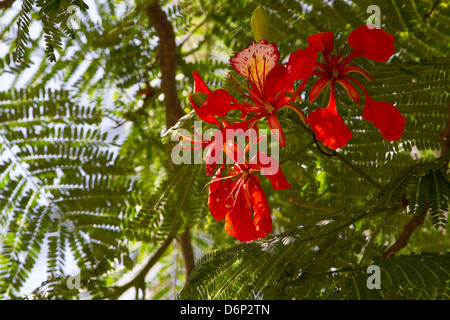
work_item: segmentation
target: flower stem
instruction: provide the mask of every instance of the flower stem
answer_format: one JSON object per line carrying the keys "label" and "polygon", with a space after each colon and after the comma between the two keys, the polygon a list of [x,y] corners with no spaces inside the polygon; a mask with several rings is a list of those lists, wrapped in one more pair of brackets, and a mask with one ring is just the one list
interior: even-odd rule
{"label": "flower stem", "polygon": [[298,201],[290,197],[287,197],[287,198],[290,202],[295,204],[300,207],[308,208],[329,213],[336,213],[338,210],[328,207],[326,207],[320,206],[315,203],[307,203]]}
{"label": "flower stem", "polygon": [[353,171],[359,175],[365,180],[374,186],[378,189],[382,189],[382,185],[377,182],[370,177],[360,168],[354,165],[348,158],[343,155],[339,153],[336,153],[336,158],[342,162],[346,165],[347,165],[348,169]]}

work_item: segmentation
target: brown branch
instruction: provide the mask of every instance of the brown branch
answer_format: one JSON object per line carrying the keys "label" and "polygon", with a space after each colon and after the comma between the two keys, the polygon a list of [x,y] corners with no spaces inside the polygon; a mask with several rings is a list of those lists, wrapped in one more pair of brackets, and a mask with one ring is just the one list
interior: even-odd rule
{"label": "brown branch", "polygon": [[15,1],[16,0],[3,0],[5,1],[0,1],[0,9],[5,8],[10,8]]}
{"label": "brown branch", "polygon": [[186,226],[185,231],[180,237],[179,239],[181,250],[182,255],[183,257],[184,267],[186,274],[186,280],[189,278],[193,270],[195,265],[195,261],[191,240],[190,230],[188,226]]}
{"label": "brown branch", "polygon": [[420,214],[413,217],[404,227],[402,232],[400,236],[392,246],[383,254],[382,258],[384,259],[392,257],[400,250],[407,246],[409,240],[414,230],[419,226],[423,224],[426,215],[429,209],[429,205],[428,204]]}
{"label": "brown branch", "polygon": [[[159,50],[158,55],[161,71],[161,90],[164,95],[165,111],[165,117],[166,129],[168,129],[177,123],[180,118],[182,117],[183,113],[179,99],[176,83],[177,60],[177,49],[173,27],[160,5],[158,0],[155,0],[150,6],[146,8],[146,13],[149,18],[159,37]],[[188,278],[192,271],[195,263],[190,234],[189,227],[187,226],[184,234],[179,238],[185,267],[186,279]],[[173,166],[169,156],[169,166]]]}
{"label": "brown branch", "polygon": [[161,74],[161,90],[164,95],[165,108],[166,114],[166,120],[165,120],[167,129],[177,123],[179,119],[183,114],[178,96],[175,77],[177,68],[177,48],[175,40],[174,30],[165,13],[160,6],[158,1],[155,0],[152,5],[146,8],[146,13],[157,33],[159,38],[159,48],[158,57],[160,62]]}
{"label": "brown branch", "polygon": [[136,276],[126,284],[119,287],[115,287],[113,293],[105,298],[113,300],[117,299],[121,296],[130,288],[135,287],[137,291],[145,287],[145,278],[150,270],[163,255],[170,245],[175,238],[171,232],[167,237],[163,243],[159,247],[148,260]]}
{"label": "brown branch", "polygon": [[[177,48],[173,28],[166,15],[160,6],[158,1],[156,0],[150,6],[145,9],[152,25],[155,29],[159,38],[159,45],[158,58],[161,70],[161,86],[160,91],[164,94],[165,112],[165,123],[167,129],[176,124],[183,113],[179,99],[176,83],[177,59]],[[113,293],[106,298],[113,300],[118,298],[130,288],[135,287],[138,294],[139,289],[145,289],[145,277],[153,266],[163,255],[175,238],[171,232],[165,240],[147,261],[139,273],[131,280],[124,285],[114,288]],[[195,264],[189,228],[186,227],[185,233],[179,237],[182,251],[187,279],[191,273]],[[172,168],[171,160],[169,156],[169,166]]]}

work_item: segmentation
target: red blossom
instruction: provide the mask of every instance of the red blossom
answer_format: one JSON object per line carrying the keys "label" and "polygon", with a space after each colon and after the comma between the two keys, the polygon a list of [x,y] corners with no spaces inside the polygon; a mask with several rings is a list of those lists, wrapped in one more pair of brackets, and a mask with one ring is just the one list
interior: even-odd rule
{"label": "red blossom", "polygon": [[218,125],[219,127],[221,126],[216,117],[224,117],[228,112],[232,110],[240,107],[238,104],[236,99],[230,95],[228,91],[224,89],[218,89],[213,92],[209,89],[200,76],[198,72],[193,72],[194,80],[194,93],[201,93],[206,95],[206,98],[202,105],[198,105],[194,102],[193,98],[193,94],[190,95],[190,99],[191,105],[197,114],[200,119],[208,123]]}
{"label": "red blossom", "polygon": [[[290,55],[289,60],[285,65],[278,64],[280,54],[275,44],[270,44],[265,40],[261,40],[257,43],[253,42],[249,47],[235,54],[235,57],[230,60],[233,67],[239,74],[247,78],[247,86],[240,83],[235,84],[236,79],[230,78],[237,89],[246,97],[253,102],[253,105],[246,103],[242,105],[236,105],[236,109],[241,110],[244,116],[248,116],[255,121],[258,119],[266,117],[269,125],[274,135],[283,148],[285,145],[285,137],[276,115],[276,111],[284,107],[292,108],[306,122],[304,115],[294,106],[290,104],[296,97],[299,91],[304,88],[308,79],[314,70],[317,57],[317,53],[313,48],[300,49]],[[294,89],[294,82],[302,79],[302,82],[297,89]]]}
{"label": "red blossom", "polygon": [[328,106],[325,108],[318,109],[311,113],[308,119],[312,129],[315,133],[317,139],[321,141],[330,148],[333,149],[342,148],[348,141],[352,139],[352,134],[349,128],[345,125],[344,121],[337,111],[334,90],[334,84],[332,84],[331,89],[330,100]]}
{"label": "red blossom", "polygon": [[194,146],[191,148],[182,148],[186,150],[191,150],[202,149],[206,150],[205,163],[206,175],[208,176],[214,173],[217,165],[222,164],[223,159],[222,154],[224,150],[224,145],[238,135],[244,134],[248,134],[249,124],[247,121],[243,122],[237,122],[230,124],[225,120],[222,119],[222,128],[215,131],[213,137],[210,139],[206,139],[194,130],[195,135],[200,140],[194,140],[189,137],[180,135],[181,140],[189,142]]}
{"label": "red blossom", "polygon": [[[261,40],[238,52],[230,61],[234,69],[247,80],[246,86],[230,75],[230,79],[238,90],[253,103],[245,102],[241,104],[224,89],[211,91],[203,81],[198,73],[194,72],[194,93],[190,95],[191,104],[201,120],[220,127],[212,139],[189,140],[200,149],[207,149],[205,164],[207,175],[213,174],[219,164],[217,156],[225,154],[227,158],[232,160],[233,165],[222,163],[212,178],[209,189],[208,206],[213,217],[218,221],[225,220],[225,230],[240,241],[246,242],[265,237],[272,231],[272,220],[267,198],[261,186],[260,180],[256,173],[266,176],[272,184],[273,190],[280,190],[292,187],[284,175],[277,160],[259,150],[253,157],[249,156],[252,146],[258,143],[263,137],[247,135],[249,128],[256,128],[255,121],[262,118],[267,118],[269,127],[281,146],[285,146],[284,134],[276,114],[279,109],[287,107],[297,112],[305,122],[310,124],[317,138],[332,149],[342,148],[352,138],[352,134],[337,110],[335,93],[336,83],[342,86],[353,100],[359,104],[360,97],[354,83],[365,93],[365,104],[362,111],[362,117],[373,124],[387,140],[398,140],[402,135],[405,122],[404,118],[392,104],[373,100],[362,85],[350,75],[354,73],[359,73],[369,80],[374,80],[368,73],[356,66],[348,66],[349,62],[360,56],[376,61],[385,61],[391,57],[395,48],[393,36],[383,31],[362,26],[353,31],[347,38],[351,51],[344,56],[344,48],[334,54],[333,32],[318,33],[307,38],[309,46],[292,53],[285,65],[279,63],[280,54],[275,44],[270,44],[265,40]],[[311,74],[319,77],[311,89],[308,97],[312,103],[326,86],[330,85],[330,96],[328,106],[314,111],[307,118],[291,103],[305,87]],[[230,124],[222,118],[231,110],[239,110],[246,121]],[[248,143],[243,151],[234,141],[234,137],[242,134],[246,135]],[[318,52],[322,54],[325,63],[317,62]],[[199,99],[194,102],[194,94],[201,94]]]}
{"label": "red blossom", "polygon": [[236,237],[240,241],[245,242],[255,240],[267,236],[272,230],[272,220],[267,198],[261,186],[259,178],[255,173],[259,172],[268,177],[272,184],[274,190],[279,190],[292,187],[286,180],[277,161],[265,153],[259,152],[249,161],[245,160],[245,152],[235,144],[231,143],[226,143],[226,154],[236,162],[232,167],[225,170],[225,166],[221,166],[217,171],[210,184],[208,205],[213,216],[217,221],[225,220],[225,229],[229,235]]}
{"label": "red blossom", "polygon": [[397,140],[402,136],[405,123],[405,120],[396,107],[390,103],[373,100],[362,85],[354,78],[349,75],[353,73],[359,73],[371,82],[373,78],[358,66],[347,66],[353,59],[360,56],[379,62],[388,60],[393,54],[395,47],[395,38],[381,29],[371,28],[365,25],[357,28],[348,36],[348,43],[352,50],[344,56],[344,49],[333,54],[333,32],[317,33],[307,38],[309,46],[322,53],[323,58],[325,63],[316,62],[318,71],[313,74],[320,77],[311,89],[309,96],[310,102],[313,102],[326,86],[330,85],[331,95],[328,107],[315,110],[309,115],[308,120],[318,139],[332,149],[342,148],[353,136],[336,110],[335,90],[335,83],[340,84],[354,101],[359,103],[360,99],[359,94],[353,83],[360,87],[366,97],[362,116],[366,120],[371,122],[388,141]]}

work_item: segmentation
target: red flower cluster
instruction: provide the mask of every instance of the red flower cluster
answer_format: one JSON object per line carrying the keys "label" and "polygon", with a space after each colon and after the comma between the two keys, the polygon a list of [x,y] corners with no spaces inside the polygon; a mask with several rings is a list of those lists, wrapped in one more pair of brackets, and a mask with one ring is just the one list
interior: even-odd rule
{"label": "red flower cluster", "polygon": [[265,193],[262,188],[258,177],[255,173],[263,171],[263,169],[271,166],[275,166],[273,172],[264,172],[271,182],[274,190],[286,189],[292,187],[285,178],[278,164],[275,159],[264,153],[258,152],[252,160],[246,162],[244,151],[237,145],[233,143],[226,143],[225,151],[227,155],[234,160],[235,164],[224,173],[224,166],[220,167],[217,171],[212,180],[209,191],[209,199],[208,204],[212,215],[218,221],[225,220],[225,228],[228,234],[234,236],[240,241],[250,241],[264,237],[272,231],[272,222],[270,210]]}
{"label": "red flower cluster", "polygon": [[[225,228],[227,233],[235,237],[240,241],[249,241],[264,237],[272,231],[272,222],[270,210],[266,197],[256,173],[261,173],[269,178],[275,191],[292,187],[286,180],[276,159],[262,152],[258,151],[251,159],[247,159],[251,145],[255,145],[265,136],[259,136],[258,127],[254,124],[255,120],[238,122],[231,124],[222,118],[220,123],[218,118],[222,117],[234,108],[249,113],[250,104],[246,103],[240,104],[224,89],[219,89],[211,92],[201,78],[198,73],[194,72],[194,93],[203,93],[207,97],[200,107],[195,103],[193,93],[190,98],[192,106],[201,120],[220,127],[212,139],[190,140],[190,142],[200,148],[207,150],[205,160],[206,175],[214,174],[209,189],[209,199],[208,204],[212,215],[218,221],[225,220]],[[236,135],[246,135],[250,142],[243,148],[233,141]],[[223,152],[233,163],[232,167],[222,161],[218,170],[214,169],[219,165],[217,152]]]}
{"label": "red flower cluster", "polygon": [[395,38],[381,29],[371,28],[365,25],[357,28],[348,37],[348,44],[352,49],[347,55],[343,55],[344,49],[333,54],[333,32],[328,32],[315,34],[307,38],[309,46],[322,53],[323,58],[325,63],[316,62],[316,66],[320,71],[313,74],[320,77],[311,89],[309,96],[310,102],[314,101],[326,85],[330,84],[331,90],[329,103],[327,107],[313,111],[308,118],[309,124],[319,140],[332,149],[342,148],[352,137],[351,131],[344,123],[343,118],[337,113],[335,94],[335,86],[336,82],[343,86],[346,91],[355,102],[359,103],[359,93],[350,81],[358,85],[366,96],[365,104],[363,108],[362,117],[379,129],[383,137],[388,141],[397,140],[402,136],[405,123],[405,119],[391,103],[373,100],[362,85],[354,78],[348,75],[352,73],[359,73],[372,82],[373,78],[360,68],[356,66],[347,66],[353,59],[360,56],[379,62],[388,60],[392,55],[395,48]]}
{"label": "red flower cluster", "polygon": [[[279,109],[286,107],[295,111],[306,124],[310,125],[317,138],[332,149],[341,148],[352,138],[352,134],[337,111],[335,93],[335,82],[341,84],[353,100],[359,103],[359,94],[351,81],[360,87],[366,98],[362,114],[364,119],[373,123],[387,140],[397,140],[401,137],[405,121],[403,117],[392,104],[373,100],[362,85],[354,78],[348,75],[357,72],[372,81],[372,77],[359,67],[348,65],[353,59],[360,56],[376,61],[385,61],[392,56],[394,49],[394,37],[380,29],[371,29],[366,26],[360,26],[348,36],[348,44],[352,49],[347,55],[343,55],[344,49],[333,54],[333,32],[328,32],[315,34],[307,38],[309,47],[291,53],[286,64],[279,64],[280,54],[276,45],[262,40],[237,53],[230,61],[235,71],[247,79],[247,83],[243,84],[230,74],[230,79],[236,88],[246,97],[247,101],[240,103],[225,89],[210,90],[197,72],[194,72],[194,92],[190,97],[191,104],[200,119],[221,129],[211,140],[190,141],[203,149],[208,149],[205,160],[206,173],[213,176],[209,189],[209,199],[208,203],[212,216],[218,221],[225,220],[225,228],[228,234],[234,236],[240,241],[250,241],[264,237],[272,231],[272,220],[267,198],[261,186],[259,178],[255,173],[261,173],[271,181],[274,190],[280,190],[292,187],[284,176],[277,160],[261,151],[248,160],[248,151],[264,137],[256,136],[248,136],[248,145],[243,147],[234,142],[233,137],[251,128],[258,132],[256,120],[266,118],[272,133],[282,147],[286,144],[284,134],[276,114]],[[330,83],[330,98],[328,106],[314,111],[306,118],[292,102],[297,98],[311,76],[319,76],[309,94],[310,102],[314,101],[323,89]],[[241,121],[230,124],[222,118],[232,110],[241,111]],[[234,162],[232,166],[221,164],[218,170],[217,152],[223,154]],[[318,62],[318,53],[322,54],[323,62]],[[200,102],[194,98],[200,94],[203,98]],[[232,130],[232,135],[226,135],[227,130]]]}

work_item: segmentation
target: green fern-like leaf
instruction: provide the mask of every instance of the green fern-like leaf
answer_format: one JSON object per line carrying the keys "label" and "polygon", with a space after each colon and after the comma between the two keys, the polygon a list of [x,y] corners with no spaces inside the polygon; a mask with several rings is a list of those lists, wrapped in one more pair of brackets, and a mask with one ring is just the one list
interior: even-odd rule
{"label": "green fern-like leaf", "polygon": [[448,282],[450,278],[449,267],[450,259],[449,254],[441,255],[428,253],[426,254],[401,256],[379,261],[374,261],[373,265],[380,267],[380,289],[375,288],[371,289],[367,287],[367,280],[370,274],[366,273],[366,268],[346,278],[342,290],[342,295],[348,299],[357,299],[361,300],[374,299],[421,299],[433,300],[439,297],[444,298],[439,289],[443,283]]}
{"label": "green fern-like leaf", "polygon": [[48,273],[62,273],[67,259],[67,253],[74,249],[82,272],[100,275],[114,266],[114,259],[120,259],[127,254],[127,248],[123,245],[126,222],[139,200],[131,196],[135,171],[117,158],[112,150],[113,145],[106,140],[107,136],[98,129],[100,114],[91,108],[85,108],[73,105],[69,94],[63,91],[57,92],[43,90],[29,91],[12,91],[0,93],[1,113],[0,117],[1,161],[0,221],[3,232],[1,237],[0,268],[2,293],[11,297],[18,293],[30,273],[46,241],[48,245]]}

